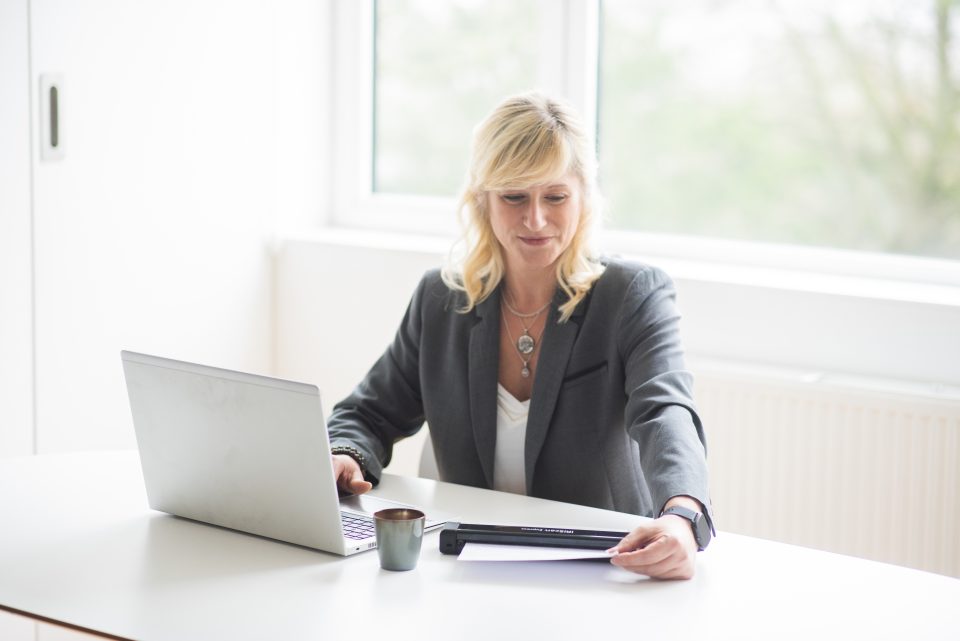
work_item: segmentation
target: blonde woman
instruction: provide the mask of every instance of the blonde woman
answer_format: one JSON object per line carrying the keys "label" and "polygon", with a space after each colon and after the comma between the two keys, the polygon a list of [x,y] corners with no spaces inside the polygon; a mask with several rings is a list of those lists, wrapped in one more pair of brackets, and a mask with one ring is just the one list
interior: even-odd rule
{"label": "blonde woman", "polygon": [[461,208],[466,224],[463,256],[443,269],[428,272],[417,287],[394,341],[351,395],[334,408],[329,424],[338,484],[344,490],[362,494],[377,483],[395,441],[415,433],[427,421],[441,480],[649,516],[619,544],[611,562],[656,578],[690,578],[694,573],[696,551],[706,546],[712,533],[703,429],[692,400],[691,376],[684,368],[672,282],[664,273],[650,266],[596,258],[590,251],[590,231],[598,215],[595,153],[582,125],[569,106],[536,93],[507,98],[478,127]]}

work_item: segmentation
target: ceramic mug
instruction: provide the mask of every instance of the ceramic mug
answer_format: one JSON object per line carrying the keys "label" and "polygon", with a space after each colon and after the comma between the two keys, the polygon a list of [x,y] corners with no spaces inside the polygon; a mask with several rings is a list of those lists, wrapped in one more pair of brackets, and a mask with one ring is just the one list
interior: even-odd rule
{"label": "ceramic mug", "polygon": [[374,512],[377,547],[381,568],[393,571],[413,570],[416,566],[419,558],[425,522],[424,512],[409,508],[390,508]]}

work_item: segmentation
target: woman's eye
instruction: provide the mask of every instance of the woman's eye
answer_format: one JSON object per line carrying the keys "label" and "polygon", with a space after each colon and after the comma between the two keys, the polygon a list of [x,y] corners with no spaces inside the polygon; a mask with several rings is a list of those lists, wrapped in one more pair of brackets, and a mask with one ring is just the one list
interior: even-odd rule
{"label": "woman's eye", "polygon": [[501,197],[505,202],[512,204],[516,204],[525,201],[525,195],[521,194],[502,194]]}
{"label": "woman's eye", "polygon": [[562,203],[566,200],[567,196],[564,194],[552,194],[554,195],[549,195],[545,198],[549,203],[556,204]]}

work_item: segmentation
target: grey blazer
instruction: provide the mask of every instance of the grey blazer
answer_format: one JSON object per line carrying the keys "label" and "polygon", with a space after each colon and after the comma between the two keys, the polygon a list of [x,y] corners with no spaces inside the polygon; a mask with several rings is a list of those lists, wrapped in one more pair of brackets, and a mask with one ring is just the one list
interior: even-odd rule
{"label": "grey blazer", "polygon": [[[566,297],[559,289],[546,323],[530,404],[525,445],[526,486],[529,495],[648,516],[657,516],[666,501],[676,495],[691,495],[709,509],[704,431],[692,400],[692,377],[684,368],[673,285],[667,274],[651,266],[606,260],[606,269],[568,321],[559,325],[557,307]],[[441,480],[491,489],[494,475],[501,292],[499,288],[469,313],[462,314],[463,296],[444,285],[437,269],[422,278],[393,342],[349,397],[336,405],[328,422],[331,444],[356,447],[365,455],[367,478],[376,483],[391,457],[392,443],[418,431],[427,421]]]}

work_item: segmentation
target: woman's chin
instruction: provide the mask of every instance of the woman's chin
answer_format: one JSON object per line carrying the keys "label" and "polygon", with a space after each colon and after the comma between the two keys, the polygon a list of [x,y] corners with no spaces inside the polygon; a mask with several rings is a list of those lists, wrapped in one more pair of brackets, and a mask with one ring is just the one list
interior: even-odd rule
{"label": "woman's chin", "polygon": [[554,252],[541,252],[534,255],[529,253],[516,257],[513,261],[508,261],[507,268],[513,268],[525,271],[545,270],[554,267],[559,256]]}

